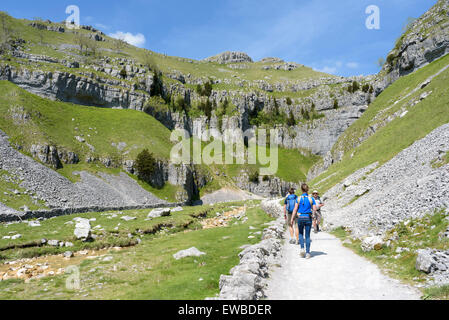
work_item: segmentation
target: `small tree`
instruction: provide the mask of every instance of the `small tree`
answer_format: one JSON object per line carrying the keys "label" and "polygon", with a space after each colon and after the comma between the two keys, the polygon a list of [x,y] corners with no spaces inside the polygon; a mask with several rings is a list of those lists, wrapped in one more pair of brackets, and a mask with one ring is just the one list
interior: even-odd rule
{"label": "small tree", "polygon": [[175,110],[178,111],[184,111],[186,108],[186,103],[184,97],[180,96],[176,99],[176,100],[174,104],[175,106]]}
{"label": "small tree", "polygon": [[249,174],[249,181],[255,183],[259,183],[259,172],[257,169],[252,171]]}
{"label": "small tree", "polygon": [[92,39],[89,39],[86,43],[86,51],[89,50],[90,50],[91,54],[95,57],[97,54],[99,47],[99,45],[97,41]]}
{"label": "small tree", "polygon": [[338,109],[339,108],[339,104],[337,99],[334,99],[333,107],[334,109]]}
{"label": "small tree", "polygon": [[292,101],[290,97],[287,97],[286,101],[287,105],[290,105],[288,106],[292,105]]}
{"label": "small tree", "polygon": [[197,84],[196,88],[196,92],[198,95],[202,95],[203,93],[203,92],[202,88],[200,84]]}
{"label": "small tree", "polygon": [[303,116],[305,120],[310,120],[310,114],[308,110],[304,110],[304,112]]}
{"label": "small tree", "polygon": [[153,96],[163,96],[163,90],[162,73],[161,75],[160,71],[153,71],[153,81],[150,88],[150,95]]}
{"label": "small tree", "polygon": [[120,72],[120,76],[124,79],[128,78],[127,77],[127,73],[125,68],[122,68]]}
{"label": "small tree", "polygon": [[210,96],[212,92],[212,83],[209,81],[204,84],[204,94],[202,95],[209,97],[210,97]]}
{"label": "small tree", "polygon": [[114,40],[114,47],[117,51],[121,52],[127,45],[126,41],[122,38],[121,38]]}
{"label": "small tree", "polygon": [[295,126],[296,124],[296,120],[293,114],[292,110],[290,110],[289,116],[287,120],[287,125],[290,126]]}
{"label": "small tree", "polygon": [[156,159],[154,158],[153,154],[148,151],[148,149],[144,149],[143,151],[138,154],[136,160],[135,164],[137,172],[137,175],[139,179],[148,183],[151,183],[151,179],[156,169],[157,165]]}
{"label": "small tree", "polygon": [[224,102],[222,104],[223,115],[225,115],[227,112],[228,106],[229,108],[229,103],[228,98],[225,98]]}
{"label": "small tree", "polygon": [[75,44],[77,44],[78,45],[80,52],[81,55],[85,53],[87,53],[87,51],[89,44],[89,40],[87,37],[80,33],[76,33],[75,36],[75,40],[74,38]]}
{"label": "small tree", "polygon": [[153,56],[151,52],[147,52],[144,57],[144,64],[147,68],[155,73],[161,73]]}

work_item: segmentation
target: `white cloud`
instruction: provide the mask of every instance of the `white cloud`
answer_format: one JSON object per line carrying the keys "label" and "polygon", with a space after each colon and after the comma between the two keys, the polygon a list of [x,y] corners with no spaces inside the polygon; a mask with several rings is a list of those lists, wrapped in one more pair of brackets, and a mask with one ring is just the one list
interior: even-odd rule
{"label": "white cloud", "polygon": [[121,39],[130,44],[137,47],[143,47],[146,42],[146,39],[144,35],[140,33],[138,33],[134,35],[130,32],[126,32],[118,31],[118,32],[110,34],[109,36],[116,39]]}
{"label": "white cloud", "polygon": [[337,67],[332,67],[326,66],[322,68],[317,70],[317,71],[330,74],[335,74],[337,71]]}
{"label": "white cloud", "polygon": [[347,67],[351,69],[357,69],[359,66],[360,65],[356,62],[348,62],[347,64],[346,62],[346,67]]}
{"label": "white cloud", "polygon": [[109,28],[110,27],[101,23],[97,23],[96,22],[95,27],[99,29],[108,30]]}

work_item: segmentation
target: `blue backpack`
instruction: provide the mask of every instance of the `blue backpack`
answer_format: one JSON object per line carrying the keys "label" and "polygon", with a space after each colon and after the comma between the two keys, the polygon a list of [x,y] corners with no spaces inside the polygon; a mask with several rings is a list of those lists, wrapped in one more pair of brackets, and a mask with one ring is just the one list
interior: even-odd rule
{"label": "blue backpack", "polygon": [[298,198],[298,196],[294,194],[292,195],[288,195],[285,202],[286,202],[287,208],[286,208],[288,212],[293,212]]}

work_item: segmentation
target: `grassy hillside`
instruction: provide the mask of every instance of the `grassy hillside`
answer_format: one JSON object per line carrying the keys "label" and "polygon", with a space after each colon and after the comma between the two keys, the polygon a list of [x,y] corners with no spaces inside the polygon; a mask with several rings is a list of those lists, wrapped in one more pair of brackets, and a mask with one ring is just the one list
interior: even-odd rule
{"label": "grassy hillside", "polygon": [[[119,48],[116,40],[103,35],[106,41],[97,42],[99,56],[117,58],[130,58],[135,60],[139,63],[146,63],[148,53],[151,53],[152,61],[164,73],[179,71],[184,74],[190,74],[196,77],[200,77],[218,79],[234,79],[250,81],[263,79],[269,83],[273,83],[278,81],[293,80],[314,79],[324,77],[334,77],[327,74],[315,71],[310,68],[303,66],[291,71],[277,70],[274,69],[264,70],[263,67],[269,65],[279,65],[282,63],[265,63],[261,62],[244,64],[245,69],[234,68],[216,63],[168,56],[164,54],[160,54],[128,45]],[[31,22],[35,22],[47,26],[47,22],[38,20],[32,21],[24,19],[15,19],[8,16],[7,21],[8,25],[14,30],[14,35],[23,39],[27,42],[26,46],[30,53],[38,54],[42,54],[60,59],[65,58],[68,51],[73,58],[78,55],[77,43],[74,31],[66,28],[64,24],[59,24],[53,23],[52,26],[58,25],[66,29],[64,33],[60,33],[46,30],[39,30],[30,26]],[[93,32],[81,29],[75,31],[85,35]],[[66,46],[61,49],[61,45]]]}
{"label": "grassy hillside", "polygon": [[[132,110],[120,110],[83,106],[45,99],[32,94],[7,81],[0,81],[0,129],[8,134],[12,143],[24,147],[25,152],[29,151],[33,144],[54,145],[60,150],[74,151],[80,158],[80,163],[75,165],[66,165],[57,171],[74,182],[78,181],[79,177],[71,174],[75,171],[104,172],[111,174],[118,174],[121,169],[106,168],[100,163],[84,163],[88,157],[103,158],[110,158],[119,163],[125,160],[135,159],[137,154],[146,147],[157,157],[163,159],[169,159],[172,144],[170,140],[170,131],[159,122],[149,115],[144,113]],[[318,157],[312,155],[304,157],[299,150],[287,150],[279,147],[278,170],[275,175],[288,182],[296,182],[305,181],[307,172],[313,164],[317,161]],[[245,169],[251,172],[258,171],[261,165],[214,165],[210,168],[204,165],[200,166],[213,177],[214,181],[208,184],[201,193],[211,192],[223,187],[234,185],[233,178],[241,175],[241,170]],[[175,196],[179,188],[168,184],[162,189],[156,189],[143,182],[139,182],[142,187],[159,197],[171,201],[176,201]],[[34,210],[40,207],[31,200],[27,198],[23,201],[14,196],[14,202],[6,197],[1,201],[13,208],[18,209],[25,204]],[[7,182],[0,178],[2,189],[9,190],[15,190]],[[226,177],[214,174],[217,167]],[[81,142],[75,137],[80,137],[86,141]]]}
{"label": "grassy hillside", "polygon": [[[51,268],[59,263],[72,264],[80,267],[81,290],[68,290],[65,285],[68,274],[57,275],[29,281],[13,279],[0,282],[0,299],[202,299],[213,296],[219,292],[219,278],[221,274],[228,274],[230,269],[238,263],[238,254],[242,245],[255,243],[259,241],[256,236],[253,240],[247,237],[252,233],[261,231],[266,223],[273,220],[259,208],[247,209],[248,221],[244,223],[231,220],[228,227],[202,229],[198,219],[191,217],[209,208],[207,207],[186,208],[184,212],[176,213],[173,217],[159,218],[149,222],[143,221],[148,211],[126,212],[126,215],[138,217],[135,221],[125,222],[119,218],[107,219],[113,212],[101,216],[90,214],[80,216],[91,218],[95,216],[97,220],[93,225],[101,224],[105,231],[97,230],[97,234],[117,232],[118,237],[111,237],[111,245],[117,245],[119,239],[124,239],[122,245],[136,240],[128,238],[127,233],[131,232],[136,237],[136,229],[144,230],[154,228],[157,233],[140,236],[142,240],[140,244],[121,250],[107,249],[88,253],[97,258],[87,259],[79,254],[69,260],[53,256],[47,258]],[[42,223],[42,230],[54,230],[52,237],[56,239],[71,239],[72,227],[63,223],[75,218],[71,216],[52,219]],[[174,253],[194,246],[207,254],[198,258],[187,258],[176,261],[173,257]],[[24,238],[32,240],[41,238],[29,234],[30,227],[19,225],[10,225],[9,227],[1,226],[0,232],[16,230],[24,233]],[[226,212],[242,204],[233,203],[215,206],[208,216],[212,217],[217,212]],[[15,255],[28,253],[36,252],[35,248],[16,250]],[[159,232],[153,227],[159,224],[169,224]],[[95,248],[95,242],[83,244],[86,249]],[[68,249],[47,248],[54,253],[64,251]],[[1,255],[10,255],[11,250],[1,251]],[[75,247],[70,249],[79,249],[81,244],[75,241]],[[113,229],[121,221],[118,232]],[[36,232],[48,236],[48,232]],[[44,253],[46,247],[38,249]],[[171,222],[175,228],[170,228]]]}
{"label": "grassy hillside", "polygon": [[[84,160],[87,156],[108,157],[117,157],[127,159],[134,159],[138,152],[145,148],[150,149],[157,157],[167,159],[170,151],[170,131],[154,118],[144,113],[132,110],[116,110],[82,106],[66,103],[47,100],[31,94],[7,81],[0,81],[0,128],[10,136],[12,142],[29,148],[32,144],[46,143],[67,149],[76,153]],[[81,142],[76,139],[77,136],[83,138],[86,142]],[[117,147],[122,142],[122,148]]]}
{"label": "grassy hillside", "polygon": [[[417,140],[421,139],[435,129],[449,121],[449,93],[446,86],[449,81],[449,69],[445,70],[426,87],[413,92],[414,89],[418,87],[429,77],[437,73],[444,67],[449,64],[449,56],[446,56],[407,76],[401,78],[383,92],[370,106],[360,119],[355,122],[340,138],[335,147],[345,151],[345,155],[341,161],[333,165],[323,174],[311,181],[312,185],[324,192],[354,172],[378,161],[380,165],[391,159],[401,151],[411,145]],[[360,145],[354,149],[354,142],[364,135],[369,128],[379,122],[383,122],[390,116],[400,111],[404,117],[397,118],[379,130]],[[413,106],[411,102],[419,101],[422,93],[432,93],[425,99]],[[409,94],[411,95],[402,100],[400,100]],[[404,115],[403,110],[409,112]]]}

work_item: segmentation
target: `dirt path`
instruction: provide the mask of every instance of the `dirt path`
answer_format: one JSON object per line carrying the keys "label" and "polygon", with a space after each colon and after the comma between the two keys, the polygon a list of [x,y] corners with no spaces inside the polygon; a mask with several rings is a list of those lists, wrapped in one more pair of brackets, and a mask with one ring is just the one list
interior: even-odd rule
{"label": "dirt path", "polygon": [[284,246],[281,267],[273,271],[266,294],[269,300],[299,300],[303,299],[344,300],[388,300],[392,299],[405,300],[411,300],[420,299],[421,294],[418,290],[405,285],[384,275],[376,265],[361,257],[342,245],[340,240],[329,234],[323,232],[312,236],[312,258],[308,260],[299,257],[299,246],[286,243]]}

